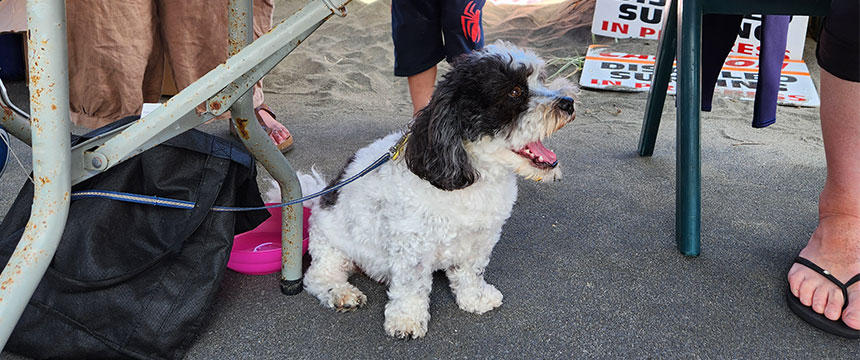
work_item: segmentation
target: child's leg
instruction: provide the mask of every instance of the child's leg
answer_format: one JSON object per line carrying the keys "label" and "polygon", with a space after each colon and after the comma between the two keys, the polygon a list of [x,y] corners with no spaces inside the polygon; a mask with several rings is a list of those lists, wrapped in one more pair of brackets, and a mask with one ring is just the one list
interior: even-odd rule
{"label": "child's leg", "polygon": [[413,106],[413,115],[428,104],[434,88],[437,72],[436,64],[443,59],[445,55],[440,24],[440,10],[436,1],[393,0],[391,13],[392,35],[395,59],[394,70],[395,76],[408,77],[408,84]]}
{"label": "child's leg", "polygon": [[408,82],[409,90],[413,106],[413,116],[414,116],[429,103],[434,89],[437,72],[437,66],[434,65],[433,67],[420,73],[408,77]]}

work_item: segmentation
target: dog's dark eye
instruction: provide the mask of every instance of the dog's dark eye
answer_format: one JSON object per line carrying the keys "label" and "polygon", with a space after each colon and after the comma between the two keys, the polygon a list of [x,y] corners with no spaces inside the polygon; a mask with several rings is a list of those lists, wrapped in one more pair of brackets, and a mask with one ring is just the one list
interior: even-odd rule
{"label": "dog's dark eye", "polygon": [[516,86],[510,91],[509,96],[515,98],[516,98],[522,95],[522,88],[518,86]]}

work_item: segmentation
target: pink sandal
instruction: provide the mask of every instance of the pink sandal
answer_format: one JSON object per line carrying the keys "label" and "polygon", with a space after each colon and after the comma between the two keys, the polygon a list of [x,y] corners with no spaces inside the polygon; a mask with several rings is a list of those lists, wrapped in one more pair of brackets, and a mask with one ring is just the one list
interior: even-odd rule
{"label": "pink sandal", "polygon": [[[270,137],[275,130],[266,126],[260,114],[261,110],[267,112],[273,119],[277,120],[276,115],[267,105],[263,104],[255,109],[255,114],[259,122],[263,128]],[[294,143],[293,138],[289,130],[284,128],[287,134],[286,138],[281,142],[277,144],[277,148],[278,148],[280,152],[284,153],[292,149],[293,143]]]}
{"label": "pink sandal", "polygon": [[[257,119],[263,129],[271,139],[272,134],[275,130],[267,126],[264,122],[260,114],[261,110],[267,112],[273,119],[277,119],[274,113],[267,105],[263,104],[258,107],[254,110]],[[284,128],[288,136],[282,141],[276,145],[278,149],[282,154],[292,149],[294,143],[293,138],[288,129]],[[235,136],[239,136],[231,121],[230,133]]]}

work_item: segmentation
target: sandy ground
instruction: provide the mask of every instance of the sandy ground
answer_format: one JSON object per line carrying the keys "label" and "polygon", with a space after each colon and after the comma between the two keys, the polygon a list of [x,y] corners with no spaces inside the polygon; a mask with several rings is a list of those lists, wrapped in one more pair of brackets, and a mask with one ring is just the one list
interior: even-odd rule
{"label": "sandy ground", "polygon": [[[581,90],[576,102],[577,119],[545,143],[557,153],[567,177],[553,185],[520,181],[520,197],[487,270],[487,278],[505,294],[505,305],[480,317],[459,311],[443,277],[436,277],[431,295],[431,323],[427,338],[407,343],[386,338],[381,327],[386,288],[359,275],[351,280],[369,296],[368,308],[344,315],[323,308],[307,292],[290,298],[279,294],[275,276],[246,276],[228,270],[207,327],[188,353],[188,359],[387,358],[859,358],[860,345],[818,332],[794,316],[784,303],[785,271],[816,225],[817,195],[825,175],[824,158],[816,108],[779,107],[776,124],[763,130],[750,128],[753,103],[716,96],[713,111],[702,116],[703,254],[697,258],[686,258],[674,251],[674,98],[667,99],[654,157],[640,158],[635,153],[647,94]],[[388,1],[353,0],[347,18],[332,18],[265,78],[266,100],[294,135],[297,147],[286,156],[294,168],[306,171],[313,165],[331,177],[356,149],[407,124],[412,110],[404,79],[394,77]],[[486,5],[484,14],[486,42],[502,39],[530,48],[546,59],[582,55],[593,41],[638,54],[655,53],[656,41],[593,39],[589,31],[594,1],[582,0],[536,6]],[[0,180],[0,214],[6,212],[25,175],[12,168]],[[305,1],[277,1],[275,19],[288,17]],[[805,58],[817,84],[818,68],[814,58],[814,40],[808,39]],[[226,124],[212,123],[202,129],[226,136]],[[24,84],[12,84],[18,101],[26,102]],[[14,148],[28,158],[27,149],[17,142]]]}

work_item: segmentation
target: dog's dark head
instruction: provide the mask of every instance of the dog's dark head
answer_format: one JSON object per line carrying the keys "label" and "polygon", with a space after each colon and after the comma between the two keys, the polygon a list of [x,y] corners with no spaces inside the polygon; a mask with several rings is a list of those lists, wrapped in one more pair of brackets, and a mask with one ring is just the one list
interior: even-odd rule
{"label": "dog's dark head", "polygon": [[476,161],[500,163],[529,178],[552,179],[560,177],[554,153],[542,145],[541,140],[574,119],[573,100],[561,91],[548,89],[544,84],[543,61],[532,53],[519,49],[508,43],[498,42],[480,51],[460,57],[439,82],[428,105],[418,113],[411,127],[412,134],[407,145],[405,158],[410,171],[442,190],[462,189],[474,183],[479,177],[479,169],[472,164]]}

